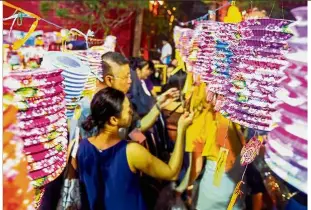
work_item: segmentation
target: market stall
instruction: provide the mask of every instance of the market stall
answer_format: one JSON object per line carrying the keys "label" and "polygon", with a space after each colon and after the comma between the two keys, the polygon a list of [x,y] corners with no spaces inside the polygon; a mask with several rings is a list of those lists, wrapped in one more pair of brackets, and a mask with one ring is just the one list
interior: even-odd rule
{"label": "market stall", "polygon": [[[188,111],[194,114],[192,123],[185,132],[186,142],[184,150],[188,163],[183,180],[175,190],[181,194],[191,185],[190,181],[199,158],[205,157],[206,163],[199,191],[202,195],[198,202],[198,206],[214,206],[204,197],[213,198],[215,203],[225,203],[228,210],[241,206],[242,195],[245,191],[246,175],[259,156],[264,159],[265,173],[274,174],[301,192],[307,194],[307,122],[307,42],[306,38],[307,18],[305,7],[291,10],[297,21],[271,18],[265,12],[254,10],[248,14],[242,14],[234,1],[229,1],[221,7],[198,19],[175,26],[173,33],[176,49],[176,67],[168,74],[168,65],[156,64],[157,79],[163,82],[153,90],[161,93],[162,86],[167,83],[168,77],[179,71],[188,75],[184,85],[179,87],[181,94],[179,104],[170,114],[177,110]],[[6,2],[5,5],[20,12],[9,18],[19,21],[24,17],[33,20],[32,25],[28,32],[10,30],[4,31],[4,111],[4,139],[3,143],[4,149],[4,181],[6,209],[25,209],[32,207],[39,210],[46,187],[62,175],[67,165],[69,153],[69,130],[77,125],[69,125],[70,119],[78,119],[81,114],[82,98],[92,99],[97,88],[96,83],[103,80],[101,56],[107,52],[115,51],[117,43],[116,37],[108,35],[105,39],[96,39],[91,29],[85,34],[75,28],[65,29],[56,25],[59,30],[52,32],[35,31],[38,21],[47,21],[37,15]],[[207,20],[209,15],[215,16],[216,12],[226,6],[230,6],[223,22]],[[271,182],[264,180],[265,185],[271,196]],[[205,184],[209,184],[212,190],[206,195]],[[234,174],[234,181],[230,178],[228,170]],[[169,154],[169,146],[165,145],[165,153]],[[79,41],[79,50],[75,50],[75,46]],[[265,147],[264,156],[259,154]],[[165,120],[160,117],[161,123]]]}
{"label": "market stall", "polygon": [[[92,33],[85,35],[77,29],[50,32],[34,31],[35,27],[26,32],[8,30],[4,32],[4,52],[3,71],[6,75],[3,85],[5,89],[5,102],[4,117],[8,122],[4,127],[6,139],[4,143],[6,153],[4,161],[8,166],[4,175],[5,179],[5,187],[9,185],[20,187],[15,190],[5,190],[7,196],[11,195],[13,199],[7,199],[8,203],[6,209],[11,209],[12,205],[17,205],[17,197],[24,200],[19,209],[27,209],[31,204],[36,210],[40,207],[46,186],[61,175],[67,165],[68,129],[68,122],[73,117],[75,109],[81,98],[86,97],[92,97],[96,88],[96,80],[100,78],[99,71],[101,67],[100,58],[105,52],[114,51],[116,46],[116,37],[108,36],[106,40],[92,38]],[[88,45],[86,50],[75,51],[66,49],[66,41],[74,39],[80,35]],[[11,7],[19,11],[18,15],[13,16],[20,26],[18,16],[30,17],[34,19],[41,20],[39,16],[5,2],[6,6]],[[22,194],[16,195],[17,190],[22,190]],[[14,165],[9,164],[10,160],[14,160]],[[18,173],[10,174],[17,169]],[[57,48],[51,46],[57,44]],[[12,136],[12,132],[18,135]]]}
{"label": "market stall", "polygon": [[[190,28],[175,26],[174,31],[174,39],[176,47],[182,57],[182,61],[186,64],[189,77],[186,82],[187,89],[185,93],[192,96],[190,108],[196,113],[193,124],[197,124],[196,129],[188,128],[189,136],[186,140],[186,152],[195,152],[194,147],[198,138],[205,144],[202,156],[206,156],[208,161],[213,155],[213,145],[217,144],[220,149],[218,153],[217,166],[223,171],[214,173],[214,186],[220,186],[222,174],[228,165],[219,163],[231,159],[230,154],[240,155],[243,174],[233,193],[228,209],[232,209],[238,198],[245,183],[244,176],[248,165],[254,161],[261,148],[266,142],[266,164],[281,178],[305,193],[307,193],[303,186],[306,186],[307,179],[306,152],[307,139],[306,135],[306,90],[307,84],[305,76],[307,71],[306,58],[302,53],[305,48],[306,25],[304,21],[306,17],[305,9],[298,8],[291,11],[297,18],[297,22],[283,19],[276,19],[270,18],[265,15],[257,15],[253,12],[236,21],[238,16],[228,13],[238,10],[232,1],[224,22],[218,22],[206,20],[195,20]],[[244,133],[251,130],[253,134],[252,138],[247,138],[242,149],[236,150],[230,138],[230,128],[231,124],[237,125],[237,133],[239,133],[242,141],[245,137]],[[209,112],[214,113],[215,117],[209,117]],[[199,126],[202,131],[197,133]],[[217,123],[215,127],[210,123]],[[222,137],[219,137],[221,129]]]}

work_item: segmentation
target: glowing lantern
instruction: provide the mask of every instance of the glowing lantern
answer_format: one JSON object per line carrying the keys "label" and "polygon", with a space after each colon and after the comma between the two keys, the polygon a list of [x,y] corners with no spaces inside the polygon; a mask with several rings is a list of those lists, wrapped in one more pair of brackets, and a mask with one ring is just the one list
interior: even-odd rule
{"label": "glowing lantern", "polygon": [[224,22],[229,23],[238,23],[242,21],[242,15],[239,10],[239,8],[235,6],[235,1],[232,1],[227,13],[227,16],[224,17]]}

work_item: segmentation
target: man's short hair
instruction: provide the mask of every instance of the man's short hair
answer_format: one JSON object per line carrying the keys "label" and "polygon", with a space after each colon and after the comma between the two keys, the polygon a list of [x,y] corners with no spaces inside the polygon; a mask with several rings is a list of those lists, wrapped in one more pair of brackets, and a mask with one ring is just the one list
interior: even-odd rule
{"label": "man's short hair", "polygon": [[102,74],[104,78],[107,74],[111,74],[112,72],[111,65],[110,67],[109,62],[111,62],[121,66],[124,65],[129,64],[129,60],[121,54],[117,52],[108,52],[104,54],[103,54],[101,58],[102,64]]}
{"label": "man's short hair", "polygon": [[169,39],[166,35],[162,34],[161,33],[160,38],[163,42],[164,41],[168,42],[169,40]]}

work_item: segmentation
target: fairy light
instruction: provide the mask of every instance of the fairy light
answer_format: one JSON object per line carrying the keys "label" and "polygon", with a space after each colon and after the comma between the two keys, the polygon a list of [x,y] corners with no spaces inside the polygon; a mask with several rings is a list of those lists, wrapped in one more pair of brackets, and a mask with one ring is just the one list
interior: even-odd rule
{"label": "fairy light", "polygon": [[170,22],[173,22],[174,20],[174,15],[172,15],[170,19]]}
{"label": "fairy light", "polygon": [[164,3],[164,1],[160,0],[157,1],[151,0],[148,2],[154,5],[158,4],[157,3],[162,6]]}
{"label": "fairy light", "polygon": [[150,2],[149,7],[149,11],[152,12],[153,10],[153,3]]}
{"label": "fairy light", "polygon": [[170,9],[166,9],[168,8],[167,5],[163,4],[166,3],[162,0],[150,0],[149,3],[150,3],[149,6],[150,11],[154,13],[154,15],[157,15],[157,11],[155,11],[155,9],[153,5],[156,5],[163,6],[166,10],[169,16],[169,24],[171,27],[174,20],[175,20],[175,16],[173,15],[172,11],[176,11],[176,7],[170,8],[173,10],[171,11]]}

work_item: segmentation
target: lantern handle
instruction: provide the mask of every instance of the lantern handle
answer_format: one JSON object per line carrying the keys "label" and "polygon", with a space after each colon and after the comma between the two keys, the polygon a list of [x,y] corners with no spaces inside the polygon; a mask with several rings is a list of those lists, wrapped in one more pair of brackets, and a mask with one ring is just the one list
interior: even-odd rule
{"label": "lantern handle", "polygon": [[88,49],[89,48],[88,43],[88,36],[84,34],[84,33],[79,30],[75,28],[71,28],[69,32],[69,33],[74,32],[75,32],[83,36],[85,40],[86,44],[86,48]]}

